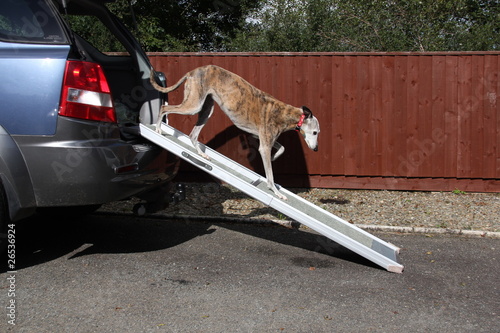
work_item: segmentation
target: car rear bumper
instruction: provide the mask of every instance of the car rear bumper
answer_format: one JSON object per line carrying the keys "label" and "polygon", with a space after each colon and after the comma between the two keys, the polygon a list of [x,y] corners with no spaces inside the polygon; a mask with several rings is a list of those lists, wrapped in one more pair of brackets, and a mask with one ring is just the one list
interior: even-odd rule
{"label": "car rear bumper", "polygon": [[37,207],[77,206],[99,204],[119,200],[151,190],[171,180],[177,173],[179,161],[174,155],[140,138],[125,141],[120,138],[120,130],[116,124],[82,121],[60,117],[56,136],[47,137],[19,136],[14,137],[26,161],[31,179]]}

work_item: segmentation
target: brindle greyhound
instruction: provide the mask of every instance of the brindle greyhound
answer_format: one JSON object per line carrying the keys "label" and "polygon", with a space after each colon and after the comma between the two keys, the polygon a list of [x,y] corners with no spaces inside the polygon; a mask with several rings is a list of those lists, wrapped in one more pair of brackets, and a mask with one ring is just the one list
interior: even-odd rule
{"label": "brindle greyhound", "polygon": [[[163,117],[171,113],[190,115],[198,114],[198,120],[189,136],[198,153],[208,159],[207,155],[203,153],[198,144],[198,135],[212,114],[215,101],[237,127],[258,137],[260,142],[259,151],[263,161],[268,186],[280,199],[287,199],[275,186],[271,162],[284,152],[284,148],[275,141],[282,132],[296,129],[301,133],[310,149],[317,151],[320,128],[318,120],[307,107],[298,108],[284,103],[270,95],[256,88],[239,76],[222,68],[212,65],[194,69],[186,74],[174,85],[164,88],[156,83],[154,71],[151,71],[151,84],[158,90],[165,93],[173,91],[185,82],[184,99],[180,105],[162,105],[155,129],[161,134],[160,127]],[[271,157],[271,150],[273,146],[279,150]]]}

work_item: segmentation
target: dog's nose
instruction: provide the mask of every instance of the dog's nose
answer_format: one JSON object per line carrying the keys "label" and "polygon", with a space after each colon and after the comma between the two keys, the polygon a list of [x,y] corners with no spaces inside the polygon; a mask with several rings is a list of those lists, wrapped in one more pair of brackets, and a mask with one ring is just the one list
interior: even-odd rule
{"label": "dog's nose", "polygon": [[313,149],[316,153],[318,151],[318,147],[316,147]]}

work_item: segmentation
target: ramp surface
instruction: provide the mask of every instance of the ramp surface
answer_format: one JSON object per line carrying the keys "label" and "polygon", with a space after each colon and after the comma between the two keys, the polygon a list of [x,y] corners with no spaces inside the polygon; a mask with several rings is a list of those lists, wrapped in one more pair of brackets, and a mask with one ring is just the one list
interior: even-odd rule
{"label": "ramp surface", "polygon": [[239,164],[201,143],[202,150],[209,156],[210,160],[205,159],[197,153],[188,136],[163,122],[162,127],[162,134],[157,133],[154,126],[147,126],[140,123],[140,132],[143,137],[169,151],[206,172],[235,187],[239,190],[318,232],[332,240],[373,262],[391,272],[402,273],[404,268],[399,262],[398,258],[399,248],[382,240],[313,204],[278,185],[280,192],[284,194],[288,200],[281,200],[268,188],[266,178]]}

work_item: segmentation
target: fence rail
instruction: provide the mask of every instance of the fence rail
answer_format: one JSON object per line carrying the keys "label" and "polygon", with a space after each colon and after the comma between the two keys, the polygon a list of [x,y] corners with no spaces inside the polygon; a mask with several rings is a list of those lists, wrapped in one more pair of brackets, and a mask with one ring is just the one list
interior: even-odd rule
{"label": "fence rail", "polygon": [[[165,73],[171,85],[185,73],[199,66],[213,64],[223,67],[241,76],[255,86],[285,102],[297,106],[307,105],[321,121],[320,152],[311,152],[295,132],[285,133],[279,140],[286,148],[285,154],[273,164],[277,182],[286,186],[302,186],[342,188],[449,191],[455,189],[484,192],[500,192],[500,52],[445,53],[153,53],[149,55],[155,69]],[[259,172],[263,172],[256,139],[235,128],[227,117],[218,108],[200,135],[200,140],[231,158]],[[170,124],[188,133],[194,125],[197,117],[171,115]],[[169,94],[169,104],[179,104],[182,100],[183,88]]]}

